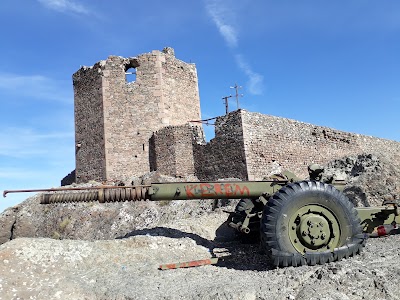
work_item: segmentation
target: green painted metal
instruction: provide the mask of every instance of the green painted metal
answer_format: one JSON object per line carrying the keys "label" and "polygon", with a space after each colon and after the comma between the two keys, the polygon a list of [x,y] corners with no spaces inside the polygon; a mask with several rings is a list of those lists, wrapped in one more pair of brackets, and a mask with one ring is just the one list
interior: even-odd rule
{"label": "green painted metal", "polygon": [[204,199],[230,199],[253,198],[258,198],[261,194],[266,194],[270,195],[274,193],[287,183],[287,181],[222,181],[218,182],[189,182],[152,184],[149,192],[150,200],[152,201],[167,200],[181,200]]}
{"label": "green painted metal", "polygon": [[[77,193],[68,192],[69,189],[29,190],[30,191],[51,191],[52,193],[42,195],[41,202],[43,204],[71,202],[84,202],[99,201],[100,203],[109,202],[136,201],[148,200],[152,201],[175,200],[219,199],[232,199],[251,198],[255,199],[263,195],[267,198],[288,183],[288,180],[270,180],[268,181],[230,181],[208,182],[185,182],[163,183],[154,183],[150,185],[144,186],[103,187],[101,186]],[[54,193],[60,191],[63,193]]]}
{"label": "green painted metal", "polygon": [[357,207],[356,209],[359,216],[361,220],[361,224],[365,233],[371,233],[375,231],[377,227],[381,225],[400,224],[400,212],[397,205],[385,205],[387,206],[364,207]]}
{"label": "green painted metal", "polygon": [[294,248],[300,253],[319,251],[325,251],[339,246],[340,244],[339,238],[341,229],[337,220],[330,210],[320,205],[311,204],[302,207],[290,216],[289,223],[289,238]]}

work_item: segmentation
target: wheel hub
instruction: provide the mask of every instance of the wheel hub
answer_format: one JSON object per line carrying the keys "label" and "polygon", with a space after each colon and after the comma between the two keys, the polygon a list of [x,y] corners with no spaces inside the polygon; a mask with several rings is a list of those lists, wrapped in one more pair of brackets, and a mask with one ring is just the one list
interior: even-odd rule
{"label": "wheel hub", "polygon": [[330,234],[329,225],[327,219],[319,215],[311,213],[300,219],[299,229],[301,233],[300,238],[302,242],[310,247],[316,246],[317,247],[326,244],[327,238]]}
{"label": "wheel hub", "polygon": [[329,249],[332,249],[338,246],[340,234],[340,227],[338,222],[332,213],[325,207],[318,205],[306,205],[306,206],[299,208],[292,216],[289,221],[290,229],[289,237],[292,244],[296,250],[302,253],[309,251],[325,251]]}

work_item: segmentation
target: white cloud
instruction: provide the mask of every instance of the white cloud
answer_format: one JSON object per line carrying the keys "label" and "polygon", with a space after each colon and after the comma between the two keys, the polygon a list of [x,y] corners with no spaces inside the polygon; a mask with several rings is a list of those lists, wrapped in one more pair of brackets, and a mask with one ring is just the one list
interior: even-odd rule
{"label": "white cloud", "polygon": [[247,88],[251,94],[256,95],[261,95],[263,91],[263,83],[264,79],[262,75],[255,72],[254,72],[248,64],[240,54],[237,54],[235,57],[237,63],[239,67],[246,75],[248,77]]}
{"label": "white cloud", "polygon": [[229,6],[225,5],[224,1],[212,0],[207,0],[206,3],[206,8],[207,12],[210,16],[229,47],[237,47],[238,43],[238,35],[237,31],[233,25],[229,24],[228,18],[234,14],[233,10],[229,9]]}
{"label": "white cloud", "polygon": [[[225,0],[206,0],[206,8],[207,12],[211,17],[213,21],[217,27],[220,33],[230,48],[237,48],[239,43],[238,35],[237,30],[233,25],[231,25],[236,18],[235,3],[230,3]],[[242,55],[238,54],[235,56],[236,62],[238,66],[246,75],[248,77],[247,88],[250,94],[257,95],[261,95],[263,86],[263,76],[253,71],[249,65],[245,61]]]}
{"label": "white cloud", "polygon": [[56,80],[40,75],[23,75],[7,73],[0,73],[0,93],[6,93],[19,96],[27,96],[30,98],[68,103],[72,103],[73,96],[71,86],[71,82],[62,80]]}
{"label": "white cloud", "polygon": [[40,133],[35,132],[32,128],[23,128],[11,127],[5,128],[3,127],[0,133],[0,140],[2,141],[0,145],[0,162],[1,160],[1,156],[12,158],[36,158],[40,157],[49,158],[53,155],[60,155],[58,150],[61,148],[63,152],[62,144],[73,140],[74,134],[73,132],[62,132]]}
{"label": "white cloud", "polygon": [[74,13],[87,15],[91,14],[90,10],[81,4],[76,3],[70,0],[38,0],[41,4],[50,9],[52,9],[61,12],[72,12]]}

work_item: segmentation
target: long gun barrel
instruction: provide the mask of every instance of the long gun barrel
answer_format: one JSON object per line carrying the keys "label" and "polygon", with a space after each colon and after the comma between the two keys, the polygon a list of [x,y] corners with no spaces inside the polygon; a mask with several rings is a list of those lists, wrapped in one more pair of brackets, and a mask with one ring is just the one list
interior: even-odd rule
{"label": "long gun barrel", "polygon": [[169,200],[215,199],[227,199],[256,198],[263,194],[271,194],[278,190],[289,181],[285,180],[271,180],[269,181],[231,181],[209,182],[156,183],[148,185],[136,186],[100,186],[96,187],[39,189],[33,190],[6,190],[3,194],[4,198],[8,193],[23,192],[52,192],[50,193],[42,194],[40,202],[43,204],[73,202],[85,202],[98,201],[101,203],[109,202],[138,201],[148,200],[152,201]]}

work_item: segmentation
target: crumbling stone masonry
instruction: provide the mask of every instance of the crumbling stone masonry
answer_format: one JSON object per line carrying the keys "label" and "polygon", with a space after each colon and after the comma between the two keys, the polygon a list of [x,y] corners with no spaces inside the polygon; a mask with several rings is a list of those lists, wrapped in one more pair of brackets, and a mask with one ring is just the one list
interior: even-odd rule
{"label": "crumbling stone masonry", "polygon": [[[172,48],[166,48],[162,51],[156,51],[129,58],[110,56],[107,60],[101,61],[90,67],[81,67],[73,76],[75,108],[76,172],[76,182],[84,182],[91,180],[111,181],[116,179],[121,180],[129,179],[134,175],[142,174],[150,171],[149,156],[149,140],[154,132],[166,126],[187,124],[188,120],[200,120],[200,106],[196,65],[186,63],[176,59]],[[136,81],[128,82],[126,74],[128,70],[136,73]]]}
{"label": "crumbling stone masonry", "polygon": [[[196,176],[201,180],[216,180],[224,178],[238,178],[244,180],[260,180],[280,169],[287,169],[302,177],[307,177],[307,166],[312,163],[325,164],[330,161],[344,156],[370,153],[386,157],[400,168],[400,142],[340,131],[284,118],[238,110],[217,118],[215,126],[215,137],[209,143],[205,143],[201,125],[197,122],[189,122],[200,120],[200,103],[196,67],[175,58],[173,49],[166,48],[162,51],[156,51],[129,58],[113,56],[90,67],[82,67],[73,76],[75,105],[76,147],[76,173],[72,172],[63,180],[63,184],[69,184],[74,176],[76,182],[85,182],[89,180],[111,181],[116,180],[128,181],[134,176],[139,176],[151,171],[158,171],[163,174],[178,177]],[[136,80],[128,82],[125,72],[134,70],[136,74]]]}
{"label": "crumbling stone masonry", "polygon": [[[215,138],[205,145],[195,142],[185,148],[187,157],[193,155],[194,174],[201,180],[215,180],[223,178],[239,178],[243,180],[260,180],[280,169],[288,169],[303,178],[307,177],[307,166],[312,163],[325,164],[331,160],[350,155],[357,155],[363,153],[370,153],[385,157],[400,167],[400,146],[399,142],[335,130],[327,127],[317,126],[289,119],[249,112],[244,110],[239,110],[216,119]],[[176,134],[172,140],[168,134],[158,134],[157,138],[159,144],[168,144],[170,149],[183,147]],[[162,169],[164,174],[175,175],[167,172],[175,167],[173,162],[178,162],[174,152],[163,152],[162,161],[169,166]],[[181,136],[185,136],[186,144],[188,141],[189,129],[173,127],[167,130],[180,132]],[[189,173],[193,168],[186,169]],[[179,144],[174,146],[174,141]]]}
{"label": "crumbling stone masonry", "polygon": [[400,143],[398,142],[374,137],[340,131],[326,127],[312,125],[294,120],[244,111],[239,111],[242,121],[243,133],[243,148],[246,154],[247,173],[250,180],[260,180],[271,167],[271,163],[278,162],[284,169],[288,169],[302,177],[307,176],[307,166],[311,163],[316,163],[325,164],[330,161],[344,156],[353,155],[364,153],[371,153],[380,156],[384,156],[391,160],[395,164],[400,165]]}

